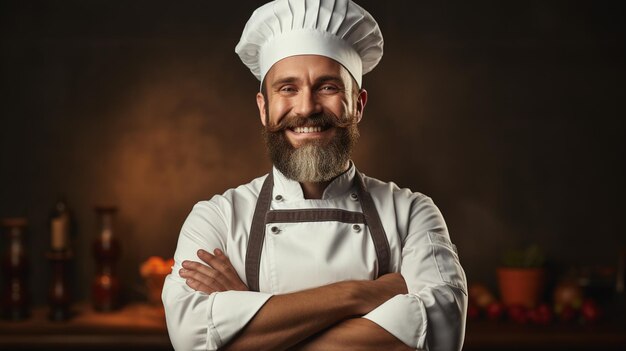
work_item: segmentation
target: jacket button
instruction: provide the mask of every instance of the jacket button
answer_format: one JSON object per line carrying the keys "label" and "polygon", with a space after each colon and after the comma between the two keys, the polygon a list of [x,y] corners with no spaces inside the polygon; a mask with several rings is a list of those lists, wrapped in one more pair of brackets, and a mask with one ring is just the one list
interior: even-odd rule
{"label": "jacket button", "polygon": [[283,200],[283,196],[279,194],[280,195],[276,195],[274,199],[277,201],[281,201]]}
{"label": "jacket button", "polygon": [[358,197],[356,193],[351,193],[350,198],[355,201],[358,200]]}
{"label": "jacket button", "polygon": [[355,231],[357,233],[361,232],[361,226],[357,224],[354,224],[352,227],[353,231]]}
{"label": "jacket button", "polygon": [[273,234],[278,234],[280,231],[280,229],[276,226],[272,226],[270,229]]}

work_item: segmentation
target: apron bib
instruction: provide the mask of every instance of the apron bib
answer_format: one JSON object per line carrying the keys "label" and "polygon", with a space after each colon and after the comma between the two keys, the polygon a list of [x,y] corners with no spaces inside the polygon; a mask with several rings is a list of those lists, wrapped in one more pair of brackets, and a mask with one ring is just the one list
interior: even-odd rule
{"label": "apron bib", "polygon": [[259,280],[261,255],[266,232],[266,224],[271,223],[323,222],[333,221],[345,223],[363,223],[369,227],[369,232],[375,248],[377,261],[377,277],[389,273],[390,257],[390,249],[386,234],[372,198],[369,192],[367,192],[363,178],[360,172],[356,170],[355,179],[357,187],[357,193],[360,200],[363,213],[353,212],[340,209],[307,209],[285,210],[270,210],[273,187],[273,172],[269,173],[264,182],[257,201],[251,226],[245,261],[245,267],[247,284],[250,291],[259,291]]}

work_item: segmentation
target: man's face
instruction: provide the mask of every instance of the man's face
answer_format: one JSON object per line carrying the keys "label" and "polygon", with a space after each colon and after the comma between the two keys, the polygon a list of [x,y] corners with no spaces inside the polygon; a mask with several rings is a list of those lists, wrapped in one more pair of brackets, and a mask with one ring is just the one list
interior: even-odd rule
{"label": "man's face", "polygon": [[274,64],[265,77],[263,90],[267,95],[257,94],[257,102],[264,127],[264,134],[273,163],[287,177],[302,182],[316,182],[329,180],[343,172],[347,167],[351,150],[358,138],[357,124],[361,119],[367,95],[364,90],[357,90],[354,81],[346,69],[334,60],[322,56],[312,55],[301,55],[286,58]]}

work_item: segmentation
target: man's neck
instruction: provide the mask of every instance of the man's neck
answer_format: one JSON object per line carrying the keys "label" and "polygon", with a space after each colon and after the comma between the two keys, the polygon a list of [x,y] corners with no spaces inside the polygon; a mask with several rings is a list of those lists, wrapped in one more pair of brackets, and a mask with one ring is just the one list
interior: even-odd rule
{"label": "man's neck", "polygon": [[323,182],[302,182],[300,183],[303,193],[305,199],[322,199],[323,194],[326,188],[330,183],[332,181],[327,181]]}

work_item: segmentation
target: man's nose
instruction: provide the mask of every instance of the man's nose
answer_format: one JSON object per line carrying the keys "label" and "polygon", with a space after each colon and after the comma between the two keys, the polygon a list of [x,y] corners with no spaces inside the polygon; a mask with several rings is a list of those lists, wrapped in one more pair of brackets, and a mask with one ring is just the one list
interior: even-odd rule
{"label": "man's nose", "polygon": [[322,112],[322,107],[317,98],[315,93],[309,89],[302,89],[298,95],[297,101],[294,107],[295,113],[300,116],[305,117]]}

